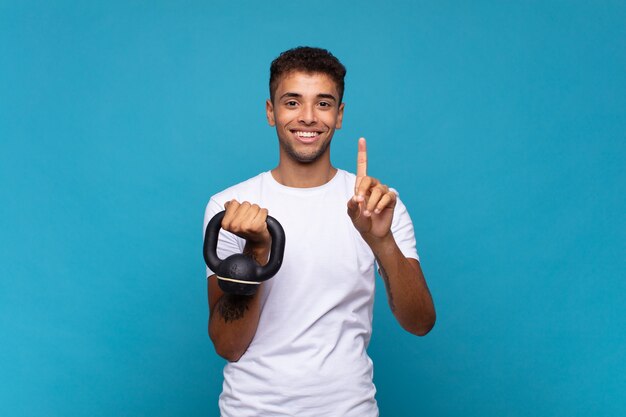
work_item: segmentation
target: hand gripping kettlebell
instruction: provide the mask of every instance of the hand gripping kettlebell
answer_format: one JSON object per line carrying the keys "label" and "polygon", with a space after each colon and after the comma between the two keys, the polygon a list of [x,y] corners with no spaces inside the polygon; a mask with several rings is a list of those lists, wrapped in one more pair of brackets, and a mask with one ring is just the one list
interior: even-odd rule
{"label": "hand gripping kettlebell", "polygon": [[257,290],[260,283],[273,277],[279,270],[282,264],[285,245],[285,233],[279,222],[271,216],[267,216],[266,222],[272,239],[270,257],[268,263],[264,266],[259,265],[252,257],[242,254],[233,254],[222,261],[217,255],[217,244],[222,220],[226,211],[220,211],[209,222],[206,229],[203,250],[204,258],[207,265],[217,275],[219,287],[226,293],[241,295],[253,295]]}

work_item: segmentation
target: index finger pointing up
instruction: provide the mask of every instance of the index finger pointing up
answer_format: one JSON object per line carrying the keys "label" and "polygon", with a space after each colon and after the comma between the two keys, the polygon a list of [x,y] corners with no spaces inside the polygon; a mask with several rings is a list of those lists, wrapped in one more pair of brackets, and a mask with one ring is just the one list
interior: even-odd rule
{"label": "index finger pointing up", "polygon": [[357,166],[357,170],[356,174],[357,178],[357,182],[361,178],[367,176],[367,155],[366,142],[365,138],[361,137],[358,142]]}

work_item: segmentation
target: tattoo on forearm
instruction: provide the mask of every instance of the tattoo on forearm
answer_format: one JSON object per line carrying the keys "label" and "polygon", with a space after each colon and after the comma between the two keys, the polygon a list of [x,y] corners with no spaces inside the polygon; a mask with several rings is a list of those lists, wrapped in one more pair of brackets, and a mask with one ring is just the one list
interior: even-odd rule
{"label": "tattoo on forearm", "polygon": [[260,265],[265,265],[265,262],[261,261],[255,252],[250,249],[246,246],[244,249],[243,254],[251,258],[255,261]]}
{"label": "tattoo on forearm", "polygon": [[244,317],[245,313],[249,308],[249,303],[252,297],[250,296],[245,296],[229,294],[224,294],[219,300],[216,305],[215,308],[226,323],[238,320]]}
{"label": "tattoo on forearm", "polygon": [[394,302],[393,295],[389,278],[384,268],[380,262],[381,261],[378,261],[379,269],[381,276],[382,277],[385,284],[386,290],[388,297],[388,302],[392,312],[395,312],[396,307]]}

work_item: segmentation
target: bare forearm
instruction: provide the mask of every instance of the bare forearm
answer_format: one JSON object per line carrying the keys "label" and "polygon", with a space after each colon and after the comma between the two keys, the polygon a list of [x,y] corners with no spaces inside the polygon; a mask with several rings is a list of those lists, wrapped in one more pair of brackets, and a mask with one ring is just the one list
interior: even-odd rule
{"label": "bare forearm", "polygon": [[374,253],[380,268],[380,273],[385,284],[389,305],[394,315],[403,328],[413,334],[424,335],[428,333],[434,325],[436,316],[433,301],[418,261],[414,259],[408,259],[401,252],[392,236],[388,236],[386,239],[368,241]]}
{"label": "bare forearm", "polygon": [[[218,354],[230,361],[236,361],[244,354],[255,335],[260,316],[260,295],[263,290],[263,284],[259,285],[259,289],[253,296],[243,296],[224,293],[218,286],[216,277],[212,275],[209,279],[208,294],[211,308],[209,322],[209,335]],[[253,258],[262,265],[266,265],[269,254],[269,249],[265,247],[257,247],[247,244],[243,252]]]}

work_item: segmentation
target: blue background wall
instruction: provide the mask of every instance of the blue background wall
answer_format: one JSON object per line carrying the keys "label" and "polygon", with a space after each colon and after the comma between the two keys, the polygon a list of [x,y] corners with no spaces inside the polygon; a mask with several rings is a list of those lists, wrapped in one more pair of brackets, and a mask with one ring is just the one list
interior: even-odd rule
{"label": "blue background wall", "polygon": [[626,416],[626,186],[626,6],[619,1],[427,2],[199,2],[0,2],[0,414],[9,416],[216,416],[223,362],[215,355],[206,333],[207,311],[200,231],[204,206],[210,194],[277,164],[276,135],[263,118],[269,63],[280,51],[303,44],[327,47],[348,66],[345,124],[333,142],[334,164],[353,171],[358,136],[369,138],[371,174],[399,189],[414,218],[423,266],[438,308],[438,323],[430,335],[419,339],[402,332],[392,319],[380,284],[370,353],[375,362],[379,402],[383,416]]}

